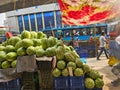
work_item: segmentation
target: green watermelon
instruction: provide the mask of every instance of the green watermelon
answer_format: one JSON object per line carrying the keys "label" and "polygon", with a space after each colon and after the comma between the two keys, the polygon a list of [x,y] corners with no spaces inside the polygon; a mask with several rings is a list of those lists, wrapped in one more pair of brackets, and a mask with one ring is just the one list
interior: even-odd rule
{"label": "green watermelon", "polygon": [[56,55],[56,51],[55,47],[50,47],[46,49],[45,54],[46,56],[51,57]]}
{"label": "green watermelon", "polygon": [[8,44],[13,46],[17,45],[15,44],[21,40],[22,39],[16,36],[15,37],[11,37],[8,41]]}
{"label": "green watermelon", "polygon": [[4,51],[6,47],[4,46],[0,46],[0,51]]}
{"label": "green watermelon", "polygon": [[37,51],[36,49],[36,55],[37,57],[41,57],[45,55],[45,50],[41,48],[40,47]]}
{"label": "green watermelon", "polygon": [[92,79],[96,79],[100,77],[100,75],[98,71],[96,70],[91,70],[89,74],[89,75]]}
{"label": "green watermelon", "polygon": [[85,87],[89,89],[93,89],[95,87],[95,83],[93,79],[89,78],[86,78],[85,81]]}
{"label": "green watermelon", "polygon": [[54,68],[52,72],[53,76],[55,77],[59,77],[61,75],[61,71],[57,68]]}
{"label": "green watermelon", "polygon": [[6,58],[6,52],[4,51],[0,51],[0,62],[5,60]]}
{"label": "green watermelon", "polygon": [[15,47],[16,52],[18,48],[19,49],[21,46],[22,48],[22,40],[20,41],[18,41],[15,46]]}
{"label": "green watermelon", "polygon": [[69,72],[67,68],[66,68],[62,70],[62,76],[66,76],[64,77],[69,76]]}
{"label": "green watermelon", "polygon": [[66,65],[65,61],[61,60],[57,62],[57,68],[60,69],[64,69]]}
{"label": "green watermelon", "polygon": [[17,59],[17,53],[15,52],[9,52],[8,54],[7,52],[6,59],[8,61],[12,61]]}
{"label": "green watermelon", "polygon": [[34,44],[33,46],[40,46],[41,44],[41,39],[32,39]]}
{"label": "green watermelon", "polygon": [[81,69],[83,68],[76,68],[74,71],[74,75],[77,76],[83,76],[84,74],[83,70]]}
{"label": "green watermelon", "polygon": [[5,69],[10,68],[10,62],[6,61],[3,61],[1,64],[2,69]]}
{"label": "green watermelon", "polygon": [[22,47],[17,50],[17,55],[22,56],[26,55],[26,49]]}
{"label": "green watermelon", "polygon": [[28,55],[32,55],[36,53],[34,52],[36,52],[34,47],[32,46],[31,46],[27,48],[26,52]]}
{"label": "green watermelon", "polygon": [[95,81],[95,87],[98,88],[102,88],[104,86],[104,82],[101,78],[97,78]]}
{"label": "green watermelon", "polygon": [[32,40],[28,39],[23,39],[22,42],[22,47],[27,48],[30,46],[33,46],[34,44]]}
{"label": "green watermelon", "polygon": [[17,60],[15,60],[11,62],[11,66],[12,68],[16,68]]}
{"label": "green watermelon", "polygon": [[25,38],[30,39],[31,37],[31,33],[29,31],[25,30],[24,30],[21,35],[21,39],[27,39]]}
{"label": "green watermelon", "polygon": [[5,50],[7,53],[10,52],[14,52],[15,51],[15,47],[11,45],[7,45]]}
{"label": "green watermelon", "polygon": [[67,65],[67,67],[72,67],[72,69],[76,69],[76,64],[73,62],[68,62]]}
{"label": "green watermelon", "polygon": [[82,67],[83,66],[83,62],[79,59],[81,58],[76,58],[75,62],[77,66],[78,67]]}

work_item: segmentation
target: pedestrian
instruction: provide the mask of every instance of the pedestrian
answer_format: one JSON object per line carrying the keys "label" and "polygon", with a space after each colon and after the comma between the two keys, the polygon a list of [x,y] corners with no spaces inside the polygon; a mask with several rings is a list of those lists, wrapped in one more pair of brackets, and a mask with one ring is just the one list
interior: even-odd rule
{"label": "pedestrian", "polygon": [[72,37],[72,39],[68,44],[68,46],[74,46],[74,39]]}
{"label": "pedestrian", "polygon": [[105,32],[102,32],[100,38],[99,37],[100,47],[100,52],[98,53],[97,60],[100,60],[100,57],[103,52],[103,50],[105,54],[107,59],[109,58],[108,53],[105,47],[105,43],[108,43],[105,37]]}
{"label": "pedestrian", "polygon": [[120,85],[120,62],[116,64],[115,64],[112,69],[112,73],[117,77],[117,79],[111,82],[114,87],[115,85],[115,87]]}
{"label": "pedestrian", "polygon": [[75,47],[79,47],[79,41],[78,37],[77,37],[74,44]]}
{"label": "pedestrian", "polygon": [[90,35],[90,39],[89,39],[91,43],[93,41],[93,37],[91,33]]}

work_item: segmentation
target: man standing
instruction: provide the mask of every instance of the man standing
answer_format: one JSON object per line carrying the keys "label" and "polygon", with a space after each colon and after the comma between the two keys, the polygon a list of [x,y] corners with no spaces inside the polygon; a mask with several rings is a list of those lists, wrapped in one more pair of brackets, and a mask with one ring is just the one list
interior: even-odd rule
{"label": "man standing", "polygon": [[109,58],[108,55],[107,51],[105,47],[105,42],[108,43],[105,37],[105,32],[102,32],[100,38],[99,37],[100,47],[100,51],[97,57],[97,60],[101,60],[99,58],[103,52],[103,50],[105,54],[107,59]]}

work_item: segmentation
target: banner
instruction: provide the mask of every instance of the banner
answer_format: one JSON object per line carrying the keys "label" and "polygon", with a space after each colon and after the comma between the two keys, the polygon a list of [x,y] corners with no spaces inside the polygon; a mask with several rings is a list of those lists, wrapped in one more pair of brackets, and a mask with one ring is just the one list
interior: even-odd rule
{"label": "banner", "polygon": [[119,8],[120,1],[118,0],[58,0],[58,2],[60,9],[62,13],[62,23],[68,25],[85,25],[98,23],[102,21],[116,17],[119,13],[120,7]]}

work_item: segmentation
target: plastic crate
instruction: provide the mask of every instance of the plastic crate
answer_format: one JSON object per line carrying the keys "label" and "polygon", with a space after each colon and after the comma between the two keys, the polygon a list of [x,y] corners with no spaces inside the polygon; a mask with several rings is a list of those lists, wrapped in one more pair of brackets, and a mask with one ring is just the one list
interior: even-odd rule
{"label": "plastic crate", "polygon": [[0,85],[0,90],[21,90],[21,87],[20,78],[16,78],[16,79],[6,82],[1,82]]}
{"label": "plastic crate", "polygon": [[37,61],[37,66],[40,71],[43,71],[50,70],[51,72],[52,68],[52,62],[50,61]]}
{"label": "plastic crate", "polygon": [[62,77],[55,77],[54,80],[54,90],[69,90],[69,77],[64,77],[60,76]]}
{"label": "plastic crate", "polygon": [[[52,71],[50,70],[40,71],[39,69],[38,73],[39,81],[39,87],[43,89],[51,89],[52,90],[53,88],[53,80]],[[47,67],[47,66],[46,65],[46,67]]]}
{"label": "plastic crate", "polygon": [[6,83],[7,85],[7,87],[11,87],[15,88],[16,87],[20,87],[21,83],[20,85],[20,78],[16,78],[15,80],[10,81]]}
{"label": "plastic crate", "polygon": [[21,86],[22,90],[35,90],[35,86],[34,77],[34,72],[23,72],[21,76],[21,84],[22,88]]}
{"label": "plastic crate", "polygon": [[74,77],[70,77],[70,90],[84,90],[84,76],[78,77],[72,76]]}
{"label": "plastic crate", "polygon": [[88,58],[88,53],[80,53],[79,56],[80,54],[80,58]]}
{"label": "plastic crate", "polygon": [[85,90],[104,90],[101,88],[97,88],[89,89],[85,88]]}

